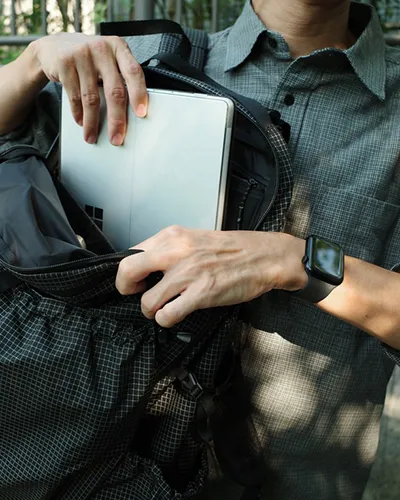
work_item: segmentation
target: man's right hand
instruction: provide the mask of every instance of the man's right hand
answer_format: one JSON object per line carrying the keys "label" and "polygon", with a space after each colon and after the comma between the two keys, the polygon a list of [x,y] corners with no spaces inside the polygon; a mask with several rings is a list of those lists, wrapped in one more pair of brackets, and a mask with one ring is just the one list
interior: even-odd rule
{"label": "man's right hand", "polygon": [[89,36],[79,33],[70,34],[66,33],[62,33],[45,37],[31,43],[36,62],[47,79],[51,81],[59,82],[64,86],[70,102],[72,112],[76,122],[83,126],[85,140],[89,143],[95,143],[98,137],[100,102],[98,83],[102,80],[107,107],[108,127],[108,134],[112,144],[118,146],[122,144],[125,137],[127,121],[126,102],[128,94],[131,107],[137,116],[143,118],[147,115],[148,97],[144,75],[140,65],[133,56],[124,38],[109,36]]}

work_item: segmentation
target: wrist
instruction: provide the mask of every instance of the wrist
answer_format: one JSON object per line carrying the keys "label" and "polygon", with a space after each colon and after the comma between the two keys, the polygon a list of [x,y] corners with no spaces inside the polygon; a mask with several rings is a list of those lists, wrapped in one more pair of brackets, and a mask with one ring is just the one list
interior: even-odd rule
{"label": "wrist", "polygon": [[287,291],[293,291],[301,289],[305,287],[308,281],[308,277],[302,260],[305,252],[305,240],[293,236],[285,233],[279,233],[282,247],[280,254],[282,258],[279,259],[278,274],[275,288]]}
{"label": "wrist", "polygon": [[48,83],[48,79],[43,71],[38,54],[38,49],[40,45],[41,40],[39,39],[35,41],[30,43],[24,52],[21,57],[21,63],[24,67],[24,72],[27,78],[27,82],[30,88],[34,89],[38,91],[42,88]]}

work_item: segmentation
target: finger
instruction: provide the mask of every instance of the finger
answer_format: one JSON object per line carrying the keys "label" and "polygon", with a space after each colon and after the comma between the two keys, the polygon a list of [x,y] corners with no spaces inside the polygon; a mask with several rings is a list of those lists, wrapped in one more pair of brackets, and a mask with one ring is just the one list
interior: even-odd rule
{"label": "finger", "polygon": [[83,126],[83,110],[81,98],[81,92],[79,78],[76,69],[75,61],[71,55],[62,59],[59,72],[59,79],[63,86],[68,97],[72,114],[74,119],[78,125]]}
{"label": "finger", "polygon": [[184,320],[185,318],[196,310],[201,309],[195,295],[189,288],[179,296],[165,305],[163,308],[158,310],[155,315],[155,320],[161,327],[170,328]]}
{"label": "finger", "polygon": [[162,271],[156,258],[152,258],[151,255],[145,252],[143,252],[127,257],[120,262],[117,273],[115,285],[118,291],[123,295],[129,295],[137,292],[138,288],[142,286],[141,284],[152,272]]}
{"label": "finger", "polygon": [[107,109],[108,127],[108,135],[111,143],[115,146],[122,146],[126,134],[127,112],[127,92],[122,78],[119,72],[114,52],[109,39],[99,38],[97,41],[91,44],[91,49],[94,63],[103,81],[103,86]]}
{"label": "finger", "polygon": [[100,99],[98,85],[98,74],[93,62],[89,48],[86,44],[76,56],[76,66],[79,78],[82,104],[83,108],[83,120],[84,138],[89,144],[93,144],[97,142],[99,125]]}
{"label": "finger", "polygon": [[147,281],[145,280],[143,280],[135,284],[134,288],[132,290],[131,295],[132,295],[144,292],[147,290]]}
{"label": "finger", "polygon": [[130,105],[132,109],[139,118],[143,118],[147,115],[148,107],[148,96],[145,78],[142,68],[131,52],[127,43],[123,39],[119,39],[115,46],[115,53],[118,66],[125,81],[126,82]]}
{"label": "finger", "polygon": [[[158,310],[162,309],[163,306],[176,297],[185,291],[188,285],[187,280],[184,275],[180,276],[177,272],[172,273],[167,272],[157,284],[143,294],[141,301],[142,314],[149,319],[154,319],[155,316]],[[171,277],[171,276],[173,276],[173,281]]]}

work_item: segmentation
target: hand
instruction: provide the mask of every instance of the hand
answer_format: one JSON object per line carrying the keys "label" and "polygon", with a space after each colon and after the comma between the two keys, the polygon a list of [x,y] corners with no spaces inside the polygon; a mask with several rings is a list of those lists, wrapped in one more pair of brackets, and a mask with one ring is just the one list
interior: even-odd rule
{"label": "hand", "polygon": [[299,289],[305,285],[307,277],[301,262],[304,252],[304,241],[283,233],[270,233],[239,231],[215,231],[191,230],[174,226],[164,230],[136,247],[145,251],[126,258],[121,261],[116,280],[116,286],[120,293],[124,295],[137,293],[146,289],[145,279],[151,272],[162,271],[164,275],[160,282],[142,295],[142,311],[147,318],[156,320],[160,326],[168,328],[178,323],[195,310],[237,304],[249,301],[275,288],[290,290]]}
{"label": "hand", "polygon": [[41,38],[33,43],[35,58],[42,71],[50,81],[62,82],[68,96],[75,121],[83,127],[85,140],[89,143],[95,143],[98,137],[100,100],[98,88],[99,78],[103,81],[104,92],[107,106],[108,126],[108,134],[112,144],[118,146],[122,144],[126,134],[126,92],[124,81],[126,82],[130,105],[138,117],[144,117],[147,113],[148,98],[144,75],[141,67],[132,54],[125,40],[118,37],[87,36],[80,33],[68,34],[66,32]]}

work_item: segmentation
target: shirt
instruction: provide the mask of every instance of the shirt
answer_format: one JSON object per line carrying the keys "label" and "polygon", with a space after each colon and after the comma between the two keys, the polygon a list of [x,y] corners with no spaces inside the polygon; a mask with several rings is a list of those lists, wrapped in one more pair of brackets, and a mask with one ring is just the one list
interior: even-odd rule
{"label": "shirt", "polygon": [[[290,151],[292,156],[295,186],[285,230],[303,239],[311,232],[341,244],[347,254],[395,271],[400,263],[400,183],[399,158],[400,128],[398,124],[400,113],[400,51],[386,46],[376,13],[369,6],[355,3],[351,6],[350,28],[357,37],[356,43],[348,50],[326,49],[293,60],[283,36],[267,29],[257,16],[247,0],[241,15],[231,28],[210,36],[205,72],[219,83],[282,113],[282,117],[291,125]],[[271,292],[246,307],[247,322],[243,330],[243,370],[247,379],[253,410],[253,419],[264,453],[266,464],[266,497],[276,500],[345,499],[361,498],[375,456],[386,389],[398,352],[392,349],[384,349],[376,339],[306,303],[291,297],[283,292]],[[0,139],[0,151],[16,143],[30,143],[46,153],[58,130],[59,88],[52,83],[38,97],[35,108],[23,126]],[[130,39],[131,48],[141,61],[154,51],[154,44],[137,45]]]}

